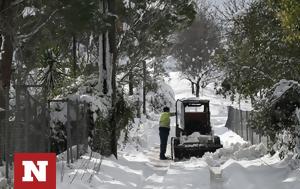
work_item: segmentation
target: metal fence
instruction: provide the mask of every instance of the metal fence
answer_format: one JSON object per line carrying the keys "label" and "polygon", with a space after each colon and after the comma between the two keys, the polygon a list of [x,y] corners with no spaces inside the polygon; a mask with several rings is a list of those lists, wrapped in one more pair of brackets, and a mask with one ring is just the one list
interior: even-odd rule
{"label": "metal fence", "polygon": [[[74,159],[78,159],[80,155],[81,155],[87,150],[88,144],[89,124],[90,124],[89,120],[88,111],[88,103],[84,102],[65,100],[52,100],[47,103],[50,110],[51,104],[55,104],[58,106],[66,106],[67,108],[66,118],[66,122],[63,126],[63,128],[57,128],[60,129],[56,134],[52,133],[52,139],[54,135],[55,138],[60,138],[61,142],[60,144],[55,144],[60,146],[60,149],[54,151],[62,152],[66,150],[67,154],[67,163],[73,163]],[[56,129],[54,124],[50,127],[52,131]],[[52,145],[53,146],[54,139],[52,140]],[[73,150],[75,146],[75,151]]]}
{"label": "metal fence", "polygon": [[67,107],[67,122],[61,127],[64,131],[65,139],[63,151],[67,150],[67,161],[68,163],[72,162],[80,156],[87,149],[88,141],[88,134],[89,124],[87,112],[88,104],[84,102],[72,101],[69,100],[49,101],[48,104],[44,94],[42,93],[41,86],[25,85],[14,85],[15,92],[14,95],[9,98],[6,92],[5,99],[6,105],[3,115],[3,109],[1,115],[6,117],[0,120],[0,166],[4,162],[7,181],[11,185],[10,181],[12,174],[13,158],[13,154],[23,152],[29,153],[44,152],[58,152],[50,148],[52,144],[51,135],[53,134],[50,125],[50,112],[49,105],[52,103],[64,103]]}
{"label": "metal fence", "polygon": [[9,93],[6,90],[5,96],[5,100],[6,104],[5,109],[5,118],[1,120],[1,144],[0,161],[5,163],[5,171],[8,184],[12,184],[10,182],[12,175],[9,170],[12,170],[13,162],[13,153],[20,153],[24,152],[28,153],[33,152],[49,152],[49,130],[48,123],[49,113],[46,106],[44,95],[39,95],[42,93],[36,93],[37,95],[29,94],[34,91],[38,91],[41,86],[33,85],[14,85],[15,92],[12,97],[9,97]]}
{"label": "metal fence", "polygon": [[228,118],[225,126],[229,129],[233,131],[243,138],[245,141],[249,141],[252,144],[256,144],[263,143],[267,146],[269,141],[268,137],[263,136],[258,132],[249,127],[248,122],[251,116],[250,111],[245,111],[234,108],[230,106],[228,106]]}

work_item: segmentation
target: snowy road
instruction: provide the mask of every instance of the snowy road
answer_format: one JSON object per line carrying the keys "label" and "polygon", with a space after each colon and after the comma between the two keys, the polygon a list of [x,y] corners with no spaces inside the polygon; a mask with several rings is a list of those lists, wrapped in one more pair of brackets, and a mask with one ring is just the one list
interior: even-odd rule
{"label": "snowy road", "polygon": [[[300,189],[300,167],[292,169],[290,158],[282,161],[276,156],[273,157],[265,156],[266,150],[263,145],[253,146],[249,145],[233,132],[224,127],[227,119],[227,105],[231,104],[230,100],[225,100],[218,96],[214,95],[213,86],[209,86],[202,93],[203,98],[211,100],[211,120],[215,134],[219,135],[224,148],[213,154],[207,154],[202,158],[191,158],[190,160],[181,162],[163,161],[158,160],[159,152],[158,121],[159,115],[151,115],[150,119],[143,118],[138,124],[138,129],[134,130],[131,136],[135,142],[128,144],[126,148],[119,152],[119,159],[116,160],[112,157],[103,160],[100,169],[97,170],[100,160],[100,156],[95,153],[91,159],[88,155],[84,156],[70,168],[65,166],[65,162],[61,161],[57,163],[57,188],[60,189],[131,189],[135,188],[140,189],[239,189]],[[168,83],[174,90],[176,98],[189,97],[190,93],[189,83],[179,78],[179,74],[175,72],[170,73],[171,78]],[[171,127],[171,135],[174,135],[174,127]],[[170,124],[175,125],[173,117]],[[170,146],[168,146],[169,153],[170,155]]]}

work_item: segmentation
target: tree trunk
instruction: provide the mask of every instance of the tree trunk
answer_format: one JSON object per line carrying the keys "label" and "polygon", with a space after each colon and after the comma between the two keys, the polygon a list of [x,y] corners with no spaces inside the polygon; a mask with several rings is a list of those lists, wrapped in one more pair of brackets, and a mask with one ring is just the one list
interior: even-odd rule
{"label": "tree trunk", "polygon": [[146,61],[143,61],[143,114],[147,115],[146,114],[146,92],[147,94],[146,81],[147,77],[145,76],[147,75],[146,70],[147,72],[146,67]]}
{"label": "tree trunk", "polygon": [[8,88],[10,87],[11,73],[12,70],[11,70],[13,55],[13,39],[12,41],[13,36],[9,34],[5,34],[3,37],[2,46],[2,60],[0,60],[0,80],[2,83],[3,88]]}
{"label": "tree trunk", "polygon": [[195,87],[194,82],[191,82],[192,94],[195,94]]}
{"label": "tree trunk", "polygon": [[[117,124],[116,120],[118,115],[117,114],[117,109],[116,105],[117,101],[117,97],[116,78],[116,67],[117,59],[116,38],[116,20],[115,22],[116,17],[114,16],[110,16],[110,21],[111,25],[109,33],[109,35],[110,53],[112,54],[112,59],[111,63],[112,69],[112,76],[111,80],[112,92],[112,97],[111,95],[112,101],[112,105],[111,126],[111,130],[112,128],[111,137],[111,151],[114,155],[117,159],[118,158],[117,153],[117,133],[116,128],[117,130]],[[107,0],[108,4],[108,10],[111,15],[116,15],[116,4],[115,0]]]}
{"label": "tree trunk", "polygon": [[196,97],[198,97],[200,96],[200,86],[197,82],[196,87],[196,95],[195,93]]}
{"label": "tree trunk", "polygon": [[196,87],[196,95],[195,93],[196,97],[198,97],[200,96],[200,80],[198,80],[195,85]]}
{"label": "tree trunk", "polygon": [[[11,74],[11,70],[13,55],[13,51],[12,36],[8,34],[5,34],[2,39],[1,51],[1,55],[2,59],[0,61],[0,108],[5,109],[6,109],[6,100],[5,95],[7,97],[10,86]],[[6,117],[5,112],[0,112],[0,122],[3,122],[5,118]],[[2,146],[3,148],[4,143],[3,138],[4,140],[3,132],[1,132],[0,135]],[[4,132],[4,124],[0,124],[0,130]],[[0,152],[1,153],[3,153],[3,151]],[[0,150],[4,150],[2,149],[0,149]]]}
{"label": "tree trunk", "polygon": [[[6,0],[0,2],[0,18],[1,26],[0,43],[0,99],[0,108],[5,110],[8,106],[8,102],[6,99],[9,93],[10,84],[11,76],[12,68],[11,70],[14,49],[13,44],[14,34],[12,29],[14,25],[13,20],[14,13],[11,7],[12,0]],[[5,152],[5,135],[4,133],[5,129],[5,125],[1,123],[7,118],[6,112],[0,112],[0,163],[3,157],[3,155]]]}
{"label": "tree trunk", "polygon": [[196,82],[195,84],[196,88],[196,95],[195,93],[196,97],[200,97],[200,86],[201,88],[200,84],[201,78],[199,77]]}
{"label": "tree trunk", "polygon": [[72,49],[73,61],[73,71],[74,77],[76,77],[77,65],[77,55],[76,53],[77,49],[76,45],[77,43],[76,36],[74,33],[72,37],[73,42],[72,45],[73,45]]}

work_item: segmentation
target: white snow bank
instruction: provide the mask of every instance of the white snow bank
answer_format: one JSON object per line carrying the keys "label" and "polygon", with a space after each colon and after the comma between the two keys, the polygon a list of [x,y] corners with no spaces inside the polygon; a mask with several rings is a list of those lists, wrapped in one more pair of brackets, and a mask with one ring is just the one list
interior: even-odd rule
{"label": "white snow bank", "polygon": [[258,159],[251,161],[242,161],[230,160],[225,163],[222,167],[222,175],[224,180],[223,187],[225,189],[240,189],[242,185],[243,188],[250,189],[262,188],[263,189],[294,189],[299,188],[300,180],[300,174],[299,170],[291,170],[288,166],[280,167],[277,166],[278,162],[276,159],[276,163],[271,162],[275,160],[271,157],[263,157],[265,158]]}
{"label": "white snow bank", "polygon": [[264,144],[252,145],[248,143],[240,144],[241,143],[237,143],[228,148],[223,148],[219,149],[214,153],[206,153],[203,157],[207,163],[211,166],[219,166],[231,159],[238,160],[251,160],[259,158],[264,156],[268,151]]}
{"label": "white snow bank", "polygon": [[128,134],[128,140],[125,145],[121,144],[124,142],[124,134],[123,132],[119,141],[119,145],[121,146],[121,150],[125,152],[130,153],[140,152],[144,150],[145,149],[150,149],[151,147],[159,145],[160,141],[159,136],[159,127],[158,123],[159,117],[157,114],[154,118],[153,116],[151,121],[144,116],[140,119],[136,118]]}

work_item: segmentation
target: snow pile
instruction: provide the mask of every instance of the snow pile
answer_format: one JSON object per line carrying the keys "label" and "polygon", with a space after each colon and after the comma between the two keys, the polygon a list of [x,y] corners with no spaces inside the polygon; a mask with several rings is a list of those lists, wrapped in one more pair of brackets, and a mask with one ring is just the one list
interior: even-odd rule
{"label": "snow pile", "polygon": [[240,160],[242,159],[246,159],[245,158],[249,160],[254,159],[260,158],[268,153],[268,150],[266,146],[262,143],[259,143],[261,144],[249,146],[248,148],[243,148],[234,153],[235,158]]}
{"label": "snow pile", "polygon": [[300,169],[293,169],[286,163],[291,161],[289,160],[285,161],[281,161],[278,154],[271,157],[267,156],[258,159],[243,161],[239,161],[231,159],[221,166],[223,179],[224,180],[223,187],[225,189],[240,189],[242,185],[245,188],[252,189],[256,188],[271,189],[298,189],[300,184]]}
{"label": "snow pile", "polygon": [[210,140],[212,141],[213,140],[213,136],[209,135],[202,135],[198,132],[195,132],[190,135],[188,136],[181,136],[180,142],[182,143],[180,144],[189,143],[195,143],[204,144],[208,142]]}
{"label": "snow pile", "polygon": [[[199,142],[201,135],[199,132],[195,132],[190,135],[188,136],[182,136],[180,141],[182,142],[180,143],[194,143]],[[207,136],[202,136],[205,137]]]}
{"label": "snow pile", "polygon": [[214,153],[206,153],[203,157],[207,163],[211,166],[219,166],[223,164],[227,161],[231,159],[238,160],[251,160],[256,159],[262,157],[268,153],[268,150],[264,144],[252,145],[248,143],[240,144],[241,143],[237,143],[228,148],[223,148],[219,149]]}
{"label": "snow pile", "polygon": [[135,118],[131,129],[129,130],[126,143],[124,143],[125,138],[125,134],[123,131],[119,140],[119,144],[122,148],[119,150],[129,153],[140,152],[144,150],[145,149],[149,149],[154,146],[159,144],[160,141],[159,136],[159,124],[158,126],[159,119],[159,115],[152,114],[152,120],[148,119],[147,120],[145,116],[142,116],[142,118]]}

